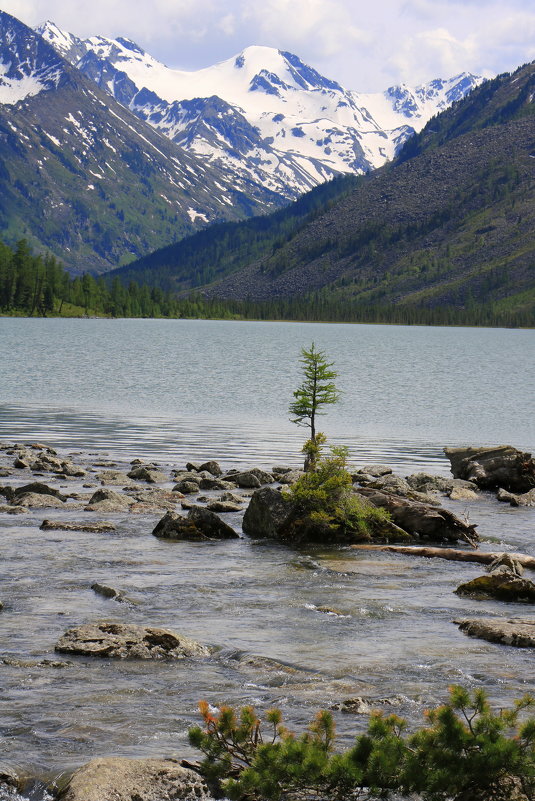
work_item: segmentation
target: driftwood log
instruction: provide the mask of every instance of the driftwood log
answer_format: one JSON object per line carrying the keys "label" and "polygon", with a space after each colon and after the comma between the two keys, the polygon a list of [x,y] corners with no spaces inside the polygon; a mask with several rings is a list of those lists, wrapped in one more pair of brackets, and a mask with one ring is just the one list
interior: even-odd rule
{"label": "driftwood log", "polygon": [[[439,558],[452,561],[460,561],[486,564],[490,564],[503,554],[500,552],[490,552],[472,551],[448,548],[436,547],[401,546],[391,545],[375,545],[363,544],[361,545],[352,545],[351,548],[362,550],[375,550],[384,551],[428,558]],[[528,569],[535,570],[535,558],[521,554],[513,553],[508,555],[518,562],[524,567]]]}

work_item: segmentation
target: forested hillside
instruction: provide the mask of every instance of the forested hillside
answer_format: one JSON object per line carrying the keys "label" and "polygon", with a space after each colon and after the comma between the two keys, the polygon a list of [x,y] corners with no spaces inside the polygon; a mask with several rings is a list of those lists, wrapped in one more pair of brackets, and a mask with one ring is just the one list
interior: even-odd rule
{"label": "forested hillside", "polygon": [[470,96],[431,120],[421,134],[406,145],[397,161],[344,188],[344,192],[307,214],[290,218],[293,206],[266,219],[259,237],[256,221],[211,231],[212,241],[198,235],[123,269],[121,276],[142,275],[146,281],[177,290],[200,286],[204,296],[291,306],[320,306],[325,310],[349,309],[354,319],[404,307],[408,316],[421,316],[426,308],[436,320],[448,310],[478,316],[496,315],[524,321],[532,319],[535,305],[535,181],[534,64],[526,65],[511,75],[504,74],[474,90]]}

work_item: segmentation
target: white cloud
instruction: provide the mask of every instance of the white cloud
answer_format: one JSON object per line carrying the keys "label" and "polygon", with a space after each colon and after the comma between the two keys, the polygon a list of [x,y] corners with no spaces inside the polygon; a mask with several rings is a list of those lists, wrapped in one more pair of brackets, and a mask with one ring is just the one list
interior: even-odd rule
{"label": "white cloud", "polygon": [[447,77],[464,70],[502,72],[535,58],[535,8],[532,0],[491,0],[382,0],[374,3],[365,0],[189,0],[74,0],[3,0],[2,8],[30,25],[37,25],[48,18],[81,37],[97,33],[107,36],[126,35],[171,66],[195,69],[230,57],[250,44],[261,44],[292,51],[321,72],[348,87],[363,91],[379,90],[403,80],[414,85],[435,77]]}

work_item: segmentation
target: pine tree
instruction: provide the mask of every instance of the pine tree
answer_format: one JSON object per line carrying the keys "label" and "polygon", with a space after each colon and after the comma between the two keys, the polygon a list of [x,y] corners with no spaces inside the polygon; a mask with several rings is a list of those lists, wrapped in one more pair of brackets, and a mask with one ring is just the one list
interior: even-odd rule
{"label": "pine tree", "polygon": [[295,400],[290,404],[289,411],[292,416],[291,420],[298,425],[310,427],[310,439],[303,449],[307,456],[305,463],[305,469],[313,469],[318,453],[318,447],[326,439],[316,431],[316,416],[326,413],[321,411],[323,406],[336,403],[339,399],[340,395],[333,380],[338,376],[337,372],[331,369],[334,363],[327,361],[324,351],[316,351],[314,341],[309,350],[302,348],[300,361],[302,364],[303,380],[300,386],[293,393]]}

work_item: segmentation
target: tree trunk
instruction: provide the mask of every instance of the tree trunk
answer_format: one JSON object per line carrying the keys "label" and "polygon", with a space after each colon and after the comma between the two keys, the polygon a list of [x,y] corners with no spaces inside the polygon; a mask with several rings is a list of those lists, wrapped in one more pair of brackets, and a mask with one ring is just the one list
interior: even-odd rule
{"label": "tree trunk", "polygon": [[[495,559],[501,556],[502,552],[492,552],[470,551],[436,547],[399,546],[391,545],[373,545],[363,544],[361,545],[352,545],[351,548],[361,550],[377,550],[423,557],[428,558],[439,558],[452,561],[461,561],[488,564],[492,563]],[[524,567],[535,571],[535,558],[521,554],[511,553],[509,556],[520,563]]]}

